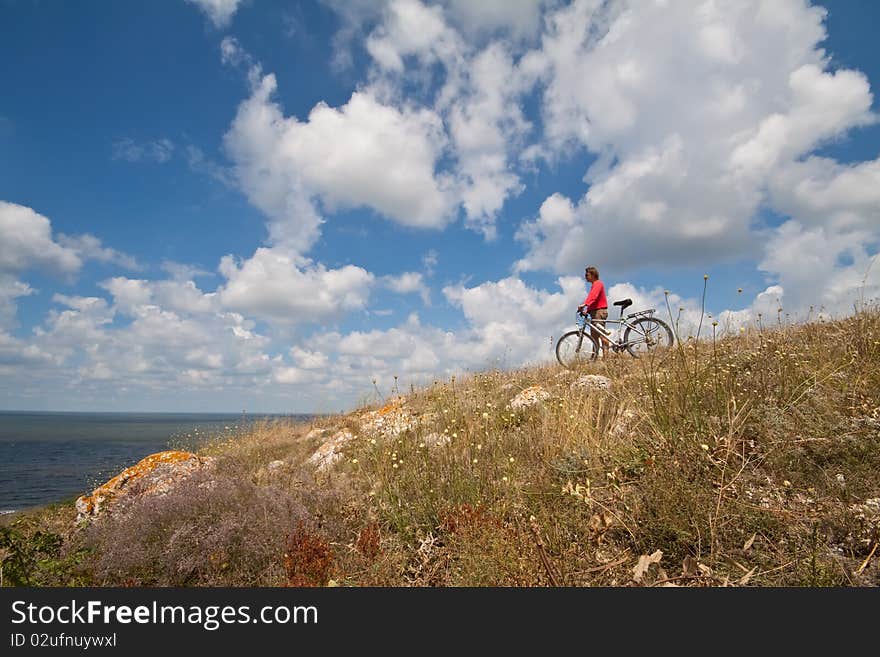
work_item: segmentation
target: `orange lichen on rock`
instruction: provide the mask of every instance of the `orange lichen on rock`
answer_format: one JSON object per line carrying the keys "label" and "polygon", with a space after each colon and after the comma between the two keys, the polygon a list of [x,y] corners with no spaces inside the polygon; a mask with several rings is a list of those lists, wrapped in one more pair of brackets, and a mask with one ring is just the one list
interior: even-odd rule
{"label": "orange lichen on rock", "polygon": [[76,501],[77,521],[94,517],[106,510],[129,492],[132,483],[136,481],[146,484],[140,494],[163,494],[169,491],[172,485],[198,468],[214,461],[209,457],[200,457],[190,452],[169,450],[147,456],[136,464],[126,469],[93,491],[90,495],[79,497]]}
{"label": "orange lichen on rock", "polygon": [[540,404],[550,398],[550,393],[539,385],[533,385],[523,390],[511,400],[510,405],[512,409],[517,410]]}
{"label": "orange lichen on rock", "polygon": [[395,397],[390,400],[380,409],[377,412],[379,416],[383,416],[389,413],[396,411],[406,404],[406,399],[402,397]]}
{"label": "orange lichen on rock", "polygon": [[366,412],[360,416],[361,429],[366,433],[379,435],[389,438],[396,437],[405,432],[415,428],[418,424],[417,419],[410,414],[405,408],[406,400],[402,398],[395,398],[378,410]]}

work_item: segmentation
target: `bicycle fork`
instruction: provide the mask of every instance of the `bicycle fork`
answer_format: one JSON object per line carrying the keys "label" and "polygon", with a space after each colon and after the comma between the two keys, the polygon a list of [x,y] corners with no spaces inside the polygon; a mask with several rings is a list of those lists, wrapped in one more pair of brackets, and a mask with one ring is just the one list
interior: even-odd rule
{"label": "bicycle fork", "polygon": [[580,330],[578,334],[578,341],[577,346],[575,350],[575,355],[579,354],[583,343],[584,334],[586,329],[586,321],[581,326]]}

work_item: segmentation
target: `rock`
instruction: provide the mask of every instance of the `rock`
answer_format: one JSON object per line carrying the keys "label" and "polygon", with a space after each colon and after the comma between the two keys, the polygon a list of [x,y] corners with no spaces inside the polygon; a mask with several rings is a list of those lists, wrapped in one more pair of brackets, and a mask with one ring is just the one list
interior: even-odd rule
{"label": "rock", "polygon": [[570,385],[570,390],[608,390],[612,388],[612,383],[610,379],[604,376],[598,375],[582,375]]}
{"label": "rock", "polygon": [[314,428],[302,437],[298,439],[298,442],[307,442],[315,439],[322,438],[330,430],[323,428]]}
{"label": "rock", "polygon": [[624,436],[632,432],[638,423],[639,419],[639,414],[629,408],[623,408],[618,414],[615,422],[611,427],[610,432],[611,436],[616,437]]}
{"label": "rock", "polygon": [[520,410],[541,403],[550,398],[550,393],[539,385],[534,385],[523,390],[513,398],[510,403],[510,407],[515,410]]}
{"label": "rock", "polygon": [[96,489],[89,496],[81,496],[76,500],[77,522],[92,519],[107,512],[123,498],[129,495],[134,487],[138,489],[138,495],[164,495],[178,483],[197,470],[210,465],[215,461],[212,457],[201,457],[189,452],[170,450],[150,455],[120,473]]}
{"label": "rock", "polygon": [[307,462],[316,466],[318,471],[326,471],[341,458],[341,454],[344,446],[354,439],[354,434],[347,429],[342,429],[336,433],[328,440],[320,446],[316,452],[309,458]]}
{"label": "rock", "polygon": [[404,407],[406,402],[401,398],[396,398],[378,410],[365,413],[360,417],[360,427],[363,432],[371,434],[377,434],[387,438],[394,438],[405,432],[417,428],[418,420],[410,414]]}
{"label": "rock", "polygon": [[285,462],[282,460],[274,460],[266,466],[268,471],[274,471],[283,468]]}
{"label": "rock", "polygon": [[855,504],[850,507],[851,511],[855,514],[858,525],[858,529],[856,533],[853,537],[856,542],[867,548],[880,536],[880,498],[870,498],[859,504]]}
{"label": "rock", "polygon": [[440,434],[436,432],[433,432],[424,437],[423,441],[425,445],[431,448],[436,448],[448,445],[451,441],[451,437],[447,434]]}

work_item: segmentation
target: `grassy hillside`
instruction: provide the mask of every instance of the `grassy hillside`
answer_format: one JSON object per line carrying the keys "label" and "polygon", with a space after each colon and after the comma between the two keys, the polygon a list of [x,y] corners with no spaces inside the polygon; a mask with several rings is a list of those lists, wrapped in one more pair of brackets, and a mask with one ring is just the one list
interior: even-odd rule
{"label": "grassy hillside", "polygon": [[[550,366],[508,372],[492,371],[441,382],[398,399],[309,425],[264,424],[250,434],[208,442],[201,451],[216,458],[214,468],[194,475],[166,495],[130,499],[113,513],[74,530],[72,504],[63,504],[15,520],[0,533],[5,583],[127,585],[246,585],[537,586],[734,585],[863,586],[880,584],[880,314],[874,309],[843,320],[752,332],[721,340],[684,344],[650,359],[611,358],[577,373]],[[317,448],[344,428],[353,435],[336,464],[321,471],[307,461]],[[528,386],[540,386],[550,397],[532,406],[514,410],[508,403]],[[582,373],[609,377],[610,390],[571,387]]]}

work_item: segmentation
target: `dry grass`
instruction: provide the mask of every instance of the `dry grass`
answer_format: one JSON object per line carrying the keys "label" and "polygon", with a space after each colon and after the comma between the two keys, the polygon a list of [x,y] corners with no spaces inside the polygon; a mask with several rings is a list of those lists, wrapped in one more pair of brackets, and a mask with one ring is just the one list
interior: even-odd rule
{"label": "dry grass", "polygon": [[[165,498],[145,498],[85,531],[64,534],[60,555],[90,554],[58,576],[79,583],[274,585],[507,586],[624,586],[647,585],[867,586],[880,584],[877,522],[861,504],[880,495],[880,314],[874,308],[843,320],[752,330],[741,335],[685,344],[648,359],[613,358],[590,366],[588,372],[608,376],[614,383],[610,391],[574,391],[569,386],[578,374],[547,366],[509,372],[492,371],[441,382],[408,395],[403,408],[415,419],[412,427],[391,438],[368,430],[361,412],[321,421],[328,430],[346,427],[356,436],[346,447],[343,458],[327,472],[318,472],[305,462],[322,437],[304,438],[312,425],[266,424],[249,434],[208,443],[201,451],[219,457],[214,475],[193,479]],[[509,409],[510,398],[529,385],[542,385],[552,396],[541,405],[518,411]]]}

